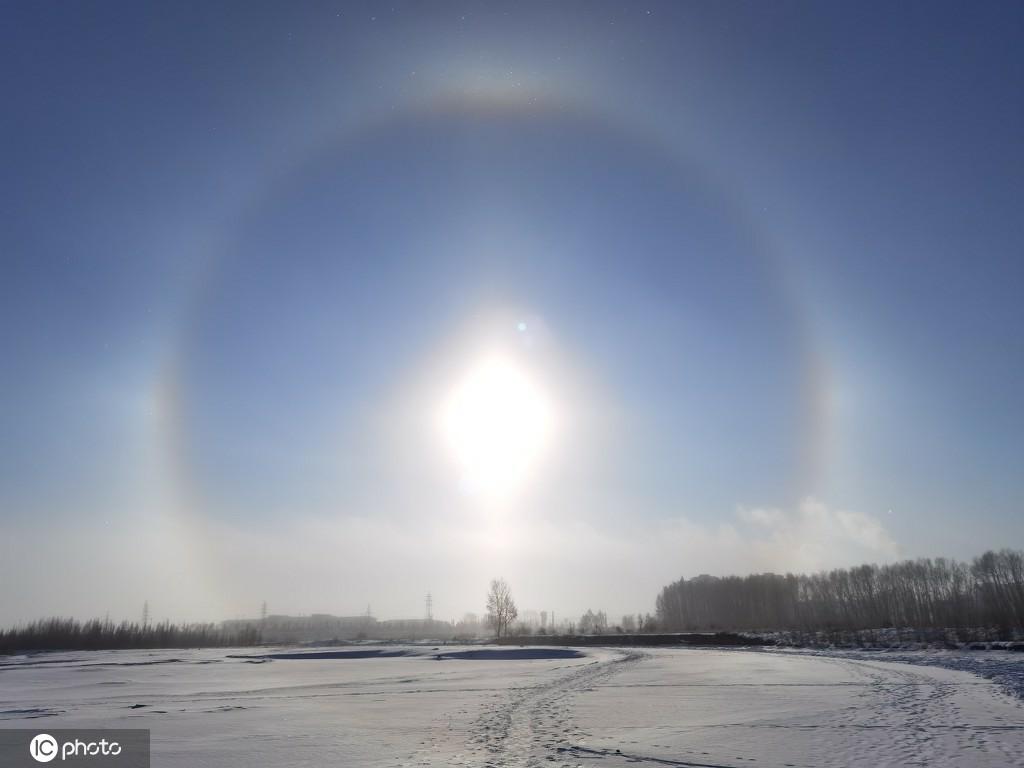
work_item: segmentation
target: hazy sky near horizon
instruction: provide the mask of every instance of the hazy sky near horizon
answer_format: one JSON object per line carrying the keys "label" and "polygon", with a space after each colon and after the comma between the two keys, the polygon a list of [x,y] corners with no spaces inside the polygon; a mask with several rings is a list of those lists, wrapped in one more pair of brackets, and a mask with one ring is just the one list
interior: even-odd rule
{"label": "hazy sky near horizon", "polygon": [[[1010,3],[24,3],[8,4],[0,49],[2,187],[0,193],[0,624],[48,615],[136,617],[147,598],[157,618],[212,619],[271,611],[421,616],[427,589],[441,619],[482,610],[488,578],[505,576],[521,606],[569,615],[650,611],[660,586],[685,574],[819,569],[909,556],[971,556],[989,548],[1024,546],[1024,98],[1024,6]],[[466,382],[495,358],[508,367],[462,417],[473,440],[453,446],[442,415]],[[488,456],[511,472],[501,494],[480,491],[465,467]],[[494,396],[504,417],[488,422]]]}

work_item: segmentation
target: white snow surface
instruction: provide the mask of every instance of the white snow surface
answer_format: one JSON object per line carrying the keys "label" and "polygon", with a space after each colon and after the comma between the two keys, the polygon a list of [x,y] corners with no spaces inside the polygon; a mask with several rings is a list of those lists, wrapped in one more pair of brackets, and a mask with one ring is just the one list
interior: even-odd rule
{"label": "white snow surface", "polygon": [[779,649],[779,652],[799,653],[859,660],[896,662],[916,665],[941,667],[969,672],[996,682],[1017,698],[1024,699],[1024,654],[1018,652],[998,651],[974,651],[939,649],[910,650],[897,648],[873,649],[852,649],[830,648],[826,649]]}
{"label": "white snow surface", "polygon": [[787,652],[662,648],[580,648],[578,658],[549,658],[538,648],[535,658],[518,658],[505,647],[495,658],[479,658],[481,648],[380,648],[403,656],[262,659],[263,650],[128,651],[53,653],[0,658],[0,728],[139,727],[152,729],[153,765],[160,768],[279,766],[590,766],[600,768],[629,765],[726,767],[921,766],[993,767],[1024,766],[1024,704],[995,683],[964,670],[893,662],[879,658],[848,658]]}

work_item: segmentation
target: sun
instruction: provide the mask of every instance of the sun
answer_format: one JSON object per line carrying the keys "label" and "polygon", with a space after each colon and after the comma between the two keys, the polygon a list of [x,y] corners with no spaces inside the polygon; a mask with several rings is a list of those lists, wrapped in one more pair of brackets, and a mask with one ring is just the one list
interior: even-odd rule
{"label": "sun", "polygon": [[553,412],[550,400],[528,371],[506,356],[495,354],[484,356],[468,369],[445,400],[441,410],[441,427],[444,438],[459,468],[464,489],[471,493],[494,497],[505,497],[520,488],[546,448],[553,427]]}

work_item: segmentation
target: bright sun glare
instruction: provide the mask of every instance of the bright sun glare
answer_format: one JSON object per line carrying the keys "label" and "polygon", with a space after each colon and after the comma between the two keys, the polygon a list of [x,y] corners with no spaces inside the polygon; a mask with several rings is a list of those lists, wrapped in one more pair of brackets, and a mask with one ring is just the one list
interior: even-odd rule
{"label": "bright sun glare", "polygon": [[553,417],[550,401],[527,372],[506,357],[493,355],[481,359],[464,374],[444,403],[442,411],[442,430],[461,472],[464,487],[468,492],[490,496],[506,496],[521,486],[529,471],[541,456],[551,433]]}

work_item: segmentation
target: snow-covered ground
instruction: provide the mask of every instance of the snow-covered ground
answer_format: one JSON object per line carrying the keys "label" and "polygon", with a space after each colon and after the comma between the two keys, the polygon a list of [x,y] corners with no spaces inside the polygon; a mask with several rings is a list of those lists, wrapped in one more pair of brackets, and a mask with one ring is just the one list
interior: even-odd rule
{"label": "snow-covered ground", "polygon": [[[143,727],[152,729],[153,766],[164,768],[334,765],[339,766],[626,766],[866,766],[1024,766],[1024,705],[995,683],[965,671],[864,658],[845,658],[787,652],[686,649],[546,649],[524,654],[515,649],[446,648],[383,648],[403,655],[337,654],[327,658],[239,658],[224,650],[66,653],[0,659],[0,727]],[[256,657],[250,649],[232,653]]]}
{"label": "snow-covered ground", "polygon": [[992,680],[1016,697],[1024,700],[1024,653],[994,650],[990,651],[980,651],[933,649],[911,650],[895,649],[778,649],[778,652],[797,653],[869,661],[883,661],[925,666],[934,666],[964,671]]}

